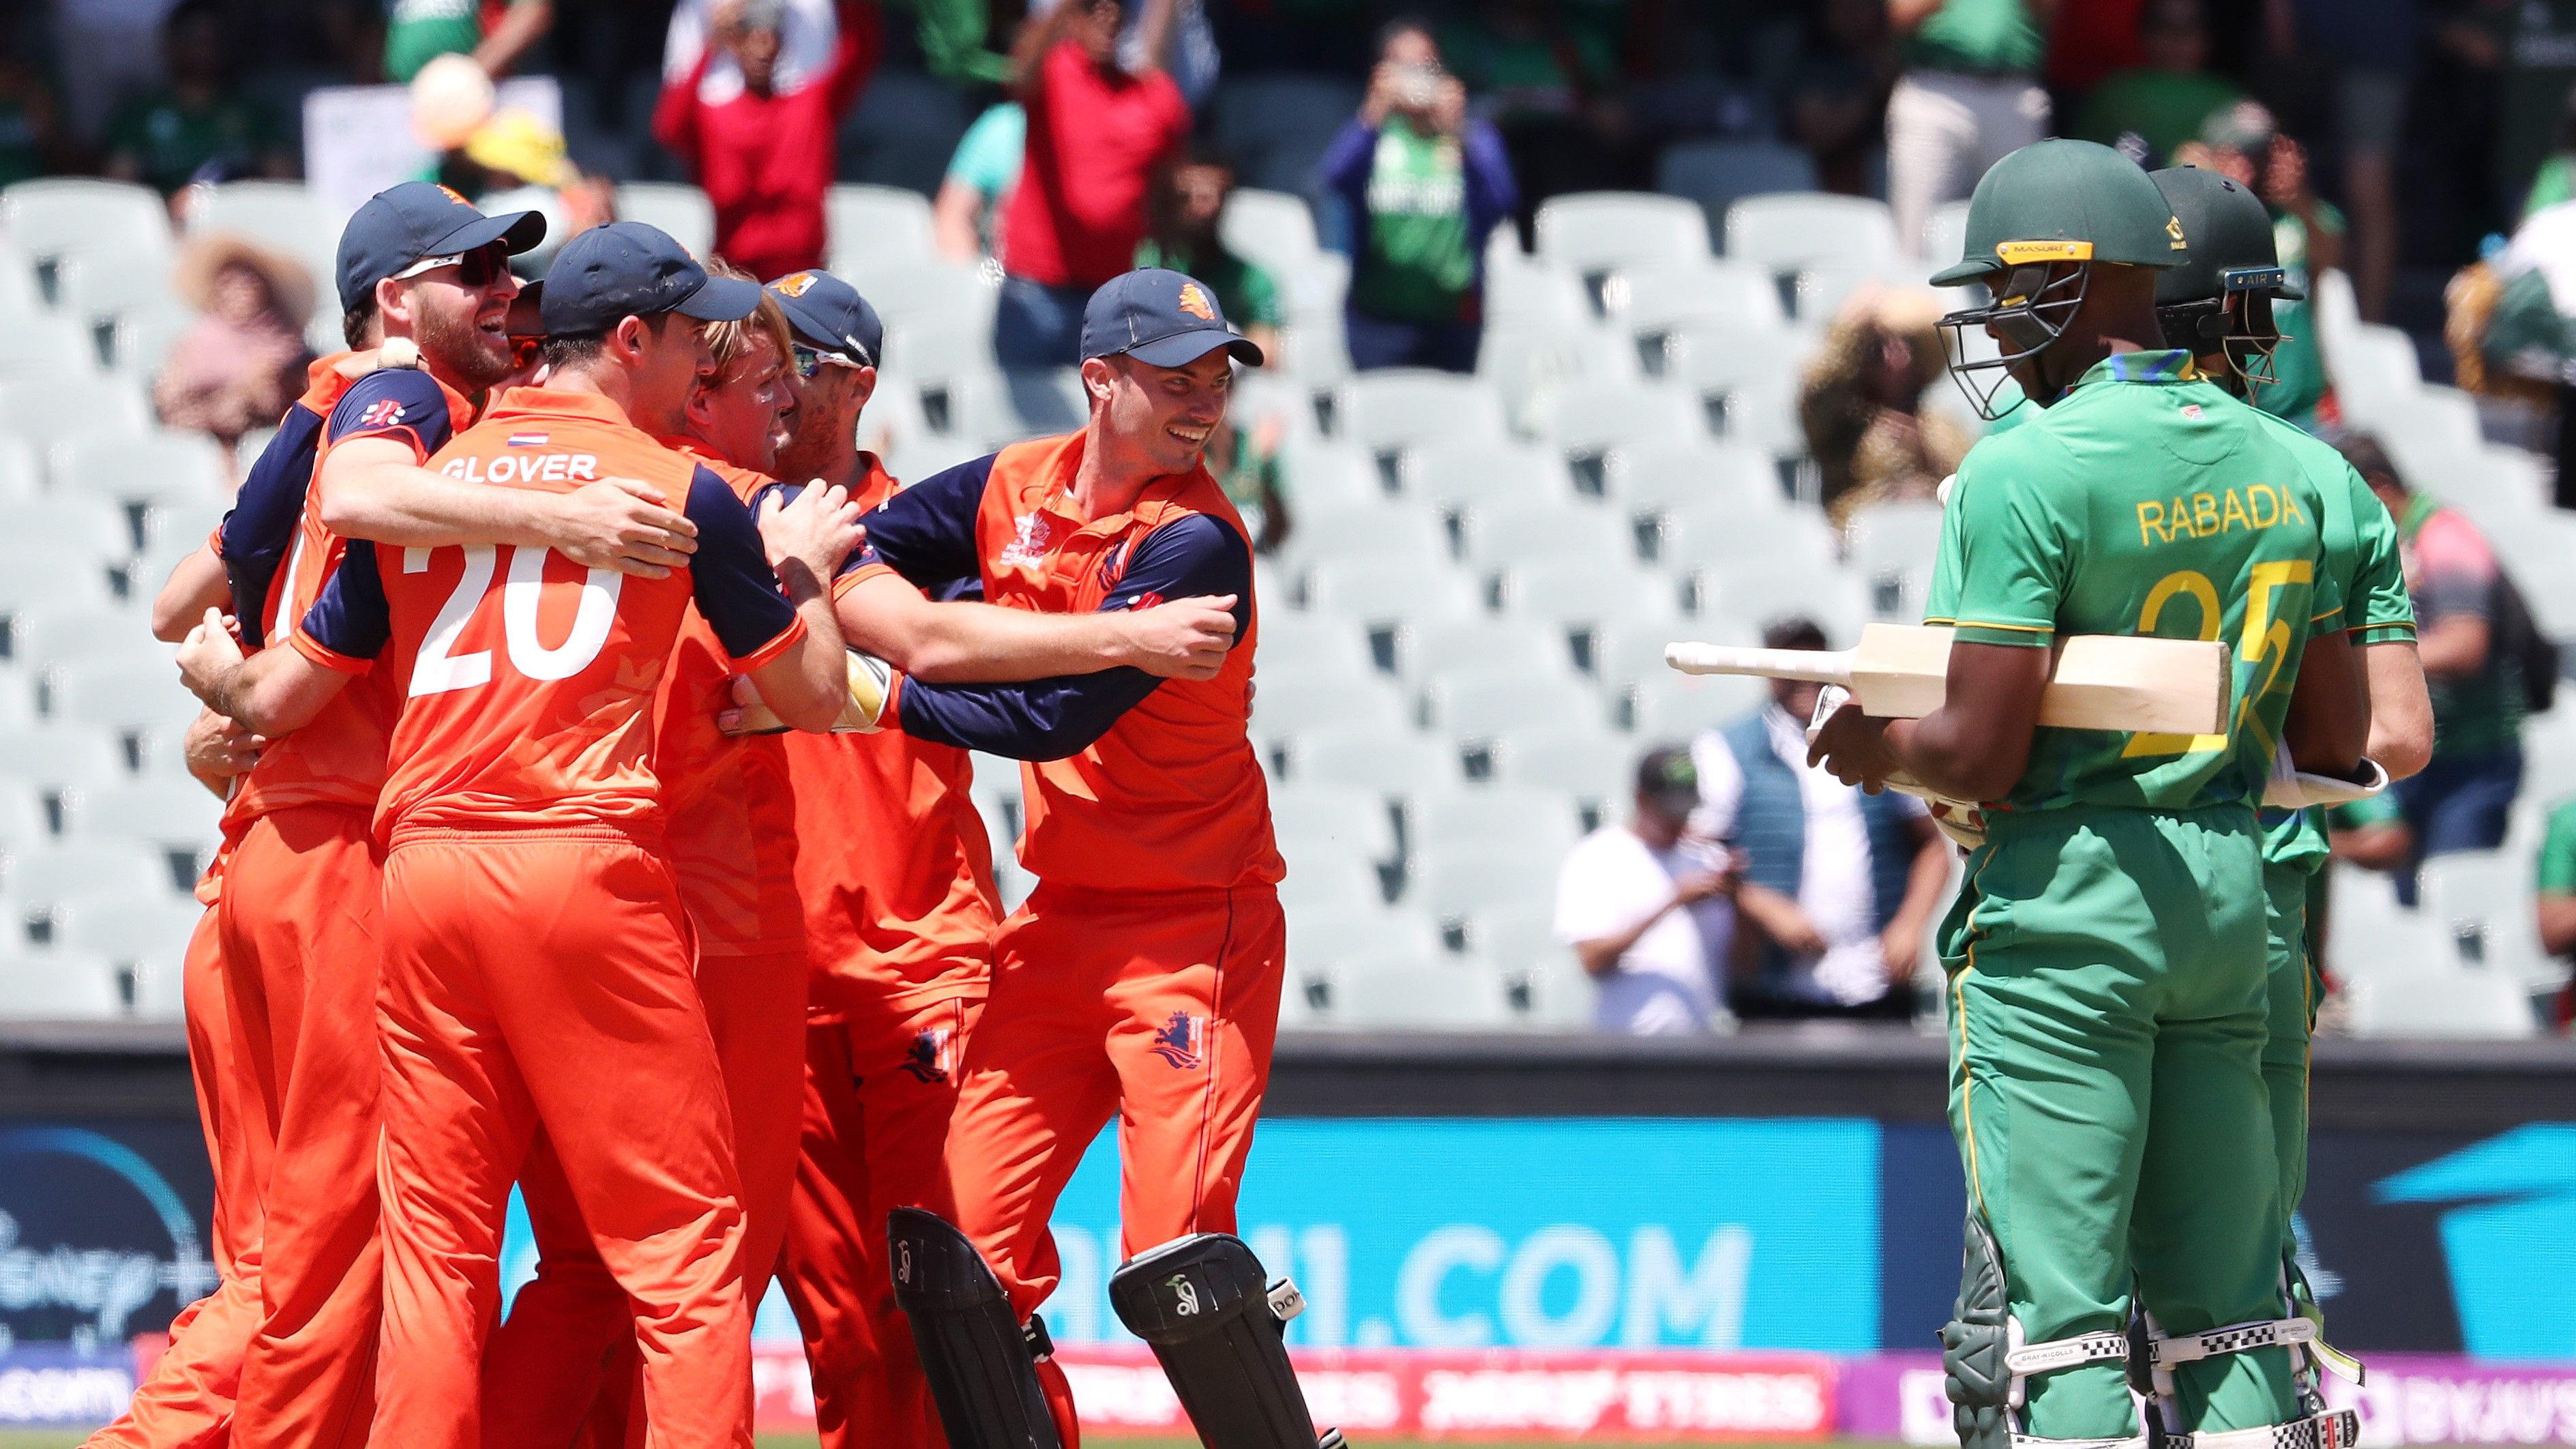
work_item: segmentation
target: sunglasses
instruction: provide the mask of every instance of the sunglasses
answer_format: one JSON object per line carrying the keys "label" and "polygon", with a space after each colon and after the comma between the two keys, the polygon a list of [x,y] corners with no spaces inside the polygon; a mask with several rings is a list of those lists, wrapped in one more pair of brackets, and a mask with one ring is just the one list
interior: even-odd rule
{"label": "sunglasses", "polygon": [[797,343],[792,345],[792,362],[796,375],[802,380],[810,380],[823,365],[833,365],[856,370],[866,365],[835,352],[827,352]]}
{"label": "sunglasses", "polygon": [[485,287],[507,272],[509,254],[505,245],[495,243],[471,252],[423,258],[394,274],[392,280],[412,279],[445,267],[458,267],[458,282],[468,287]]}

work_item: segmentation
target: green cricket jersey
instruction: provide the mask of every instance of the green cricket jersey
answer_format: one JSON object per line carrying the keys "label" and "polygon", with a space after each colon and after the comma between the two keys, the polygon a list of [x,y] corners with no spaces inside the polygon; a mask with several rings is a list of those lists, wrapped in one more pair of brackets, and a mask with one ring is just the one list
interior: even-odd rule
{"label": "green cricket jersey", "polygon": [[[2295,426],[2264,413],[2274,437],[2306,466],[2324,501],[2320,530],[2325,559],[2320,571],[2330,573],[2346,605],[2341,620],[2318,620],[2319,629],[2347,628],[2356,646],[2414,639],[2415,625],[2399,553],[2395,526],[2384,507],[2337,450]],[[2322,810],[2264,811],[2266,869],[2287,869],[2303,875],[2322,870],[2330,855]]]}
{"label": "green cricket jersey", "polygon": [[1962,642],[2045,648],[2060,634],[2120,634],[2225,640],[2232,650],[2231,729],[2223,735],[2187,736],[2040,728],[2024,776],[1999,805],[2020,812],[2082,805],[2183,809],[2260,800],[2304,644],[2320,618],[2336,622],[2344,608],[2340,585],[2322,563],[2323,498],[2308,471],[2253,411],[2201,376],[2184,351],[2118,353],[2093,367],[2061,399],[2019,428],[1983,439],[1964,460],[1946,511],[1926,622],[1951,625]]}

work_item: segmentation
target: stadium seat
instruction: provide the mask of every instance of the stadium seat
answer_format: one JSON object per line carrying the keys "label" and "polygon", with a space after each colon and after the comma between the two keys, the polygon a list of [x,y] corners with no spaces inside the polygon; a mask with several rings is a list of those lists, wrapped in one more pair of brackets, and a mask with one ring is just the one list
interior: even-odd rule
{"label": "stadium seat", "polygon": [[1674,446],[1704,439],[1708,432],[1705,419],[1688,394],[1677,389],[1630,383],[1577,383],[1559,388],[1534,409],[1535,431],[1549,446],[1578,464],[1586,456],[1597,458],[1615,448],[1631,446]]}
{"label": "stadium seat", "polygon": [[1775,141],[1694,141],[1667,146],[1657,164],[1656,191],[1689,199],[1701,206],[1709,235],[1721,233],[1730,207],[1742,198],[1775,193],[1811,193],[1818,190],[1815,166],[1807,151]]}
{"label": "stadium seat", "polygon": [[1526,965],[1516,968],[1504,966],[1507,989],[1523,1024],[1536,1028],[1563,1032],[1589,1030],[1594,1026],[1600,987],[1584,970],[1571,947],[1547,938]]}
{"label": "stadium seat", "polygon": [[1594,674],[1606,685],[1621,689],[1640,680],[1705,678],[1715,681],[1725,676],[1684,676],[1670,669],[1665,660],[1665,647],[1677,640],[1744,645],[1758,644],[1758,629],[1730,617],[1705,615],[1684,620],[1660,619],[1627,621],[1603,627],[1596,642]]}
{"label": "stadium seat", "polygon": [[1461,764],[1454,748],[1419,733],[1389,734],[1365,728],[1337,726],[1313,729],[1294,740],[1288,754],[1288,781],[1298,787],[1343,785],[1366,789],[1388,797],[1411,797],[1462,788]]}
{"label": "stadium seat", "polygon": [[24,439],[0,434],[0,506],[12,507],[32,501],[44,490],[44,477],[40,455]]}
{"label": "stadium seat", "polygon": [[1289,913],[1288,985],[1283,994],[1283,1022],[1292,1002],[1325,1023],[1337,1017],[1339,985],[1346,962],[1404,956],[1424,962],[1443,962],[1447,954],[1436,926],[1418,913],[1399,907],[1366,906],[1338,908],[1310,905]]}
{"label": "stadium seat", "polygon": [[1881,504],[1855,512],[1847,532],[1850,566],[1860,574],[1871,591],[1871,607],[1877,618],[1918,623],[1938,550],[1943,510],[1938,502],[1908,501]]}
{"label": "stadium seat", "polygon": [[167,212],[161,198],[147,187],[118,182],[76,178],[48,178],[17,183],[0,192],[0,232],[5,232],[16,252],[40,268],[68,256],[101,251],[120,251],[167,264],[172,245]]}
{"label": "stadium seat", "polygon": [[210,853],[220,837],[223,802],[191,778],[148,775],[121,782],[82,786],[69,791],[65,801],[66,838],[86,843],[119,840],[140,842],[164,849]]}
{"label": "stadium seat", "polygon": [[1497,569],[1550,560],[1584,564],[1608,573],[1634,568],[1637,536],[1627,517],[1599,504],[1569,500],[1538,503],[1475,505],[1461,514],[1467,558],[1478,569]]}
{"label": "stadium seat", "polygon": [[1604,473],[1607,495],[1641,518],[1686,509],[1784,511],[1786,507],[1774,459],[1757,447],[1702,438],[1679,444],[1645,445],[1621,449]]}
{"label": "stadium seat", "polygon": [[28,546],[57,549],[78,558],[94,561],[120,560],[136,552],[138,543],[134,519],[122,505],[97,497],[55,493],[10,509],[6,523],[15,538]]}
{"label": "stadium seat", "polygon": [[1334,984],[1334,1018],[1343,1025],[1389,1029],[1436,1030],[1496,1030],[1512,1025],[1512,1011],[1499,973],[1480,961],[1422,961],[1405,954],[1385,953],[1353,957],[1341,967]]}
{"label": "stadium seat", "polygon": [[[986,281],[976,269],[941,259],[871,261],[845,278],[870,301],[889,330],[908,325],[956,331],[968,335],[990,335],[997,285]],[[889,362],[907,370],[910,364],[889,348]]]}
{"label": "stadium seat", "polygon": [[[973,330],[931,325],[918,318],[890,328],[883,341],[879,393],[884,394],[898,377],[905,386],[898,390],[911,393],[917,406],[919,387],[931,384],[947,385],[965,375],[999,372],[993,355],[989,329]],[[872,397],[867,423],[885,422],[877,416],[878,400]]]}
{"label": "stadium seat", "polygon": [[1632,733],[1642,749],[1648,742],[1685,743],[1708,729],[1726,727],[1756,710],[1768,699],[1765,687],[1759,679],[1719,676],[1687,676],[1668,670],[1661,674],[1635,678],[1628,691]]}
{"label": "stadium seat", "polygon": [[127,575],[138,597],[147,597],[158,590],[178,561],[205,544],[228,512],[228,503],[219,499],[188,501],[175,499],[154,502],[142,510],[143,549]]}
{"label": "stadium seat", "polygon": [[4,226],[0,226],[0,325],[7,325],[20,319],[41,315],[46,305],[38,286],[33,260],[10,242]]}
{"label": "stadium seat", "polygon": [[2361,322],[2337,344],[2329,331],[2322,339],[2328,346],[2327,360],[2338,391],[2351,398],[2357,415],[2375,421],[2378,408],[2409,397],[2422,387],[2421,363],[2412,338],[2399,328]]}
{"label": "stadium seat", "polygon": [[1827,325],[1850,296],[1866,287],[1883,285],[1887,273],[1883,264],[1828,259],[1799,269],[1790,288],[1791,318],[1798,327],[1812,335]]}
{"label": "stadium seat", "polygon": [[2421,976],[2452,969],[2457,949],[2425,912],[2399,906],[2387,876],[2336,863],[2331,868],[2326,959],[2332,973],[2348,982],[2392,976]]}
{"label": "stadium seat", "polygon": [[57,376],[0,383],[0,432],[16,433],[39,448],[48,448],[58,440],[86,433],[131,436],[150,427],[150,415],[140,389],[130,380],[85,376]]}
{"label": "stadium seat", "polygon": [[694,185],[656,182],[626,182],[615,187],[614,206],[619,219],[643,222],[662,230],[694,255],[705,256],[713,249],[714,221],[712,206],[704,192]]}
{"label": "stadium seat", "polygon": [[335,282],[337,248],[346,218],[335,205],[298,182],[248,180],[225,183],[208,189],[189,215],[188,228],[191,235],[230,233],[243,236],[291,256],[306,266],[317,296],[330,296]]}
{"label": "stadium seat", "polygon": [[1729,208],[1724,233],[1727,259],[1781,273],[1802,271],[1821,262],[1835,261],[1891,270],[1906,258],[1907,249],[1899,244],[1888,205],[1875,199],[1810,192],[1747,197]]}
{"label": "stadium seat", "polygon": [[1426,444],[1408,454],[1402,471],[1404,495],[1447,511],[1489,506],[1571,505],[1576,495],[1563,460],[1545,450],[1504,439],[1459,439]]}
{"label": "stadium seat", "polygon": [[9,950],[0,947],[0,1019],[41,1021],[115,1019],[124,1013],[124,1003],[113,967],[105,960],[78,952]]}
{"label": "stadium seat", "polygon": [[1507,430],[1500,399],[1490,386],[1472,377],[1425,369],[1391,369],[1358,374],[1344,384],[1335,408],[1336,435],[1378,454],[1447,439],[1492,439],[1504,436]]}
{"label": "stadium seat", "polygon": [[151,637],[148,612],[136,607],[30,607],[12,616],[11,641],[13,656],[34,668],[67,663],[113,662],[131,665],[156,665],[164,670],[163,691],[178,684],[172,648]]}
{"label": "stadium seat", "polygon": [[1525,671],[1535,679],[1571,680],[1575,673],[1564,632],[1545,623],[1488,616],[1464,620],[1428,621],[1398,631],[1397,664],[1408,679],[1422,680],[1450,671],[1484,672]]}
{"label": "stadium seat", "polygon": [[98,354],[93,335],[80,322],[69,316],[41,313],[0,324],[0,383],[87,376],[98,371]]}
{"label": "stadium seat", "polygon": [[114,977],[131,981],[133,1012],[139,1017],[173,1019],[182,1015],[182,970],[188,943],[206,909],[192,900],[142,901],[123,896],[84,896],[59,905],[54,922],[54,950],[106,962]]}
{"label": "stadium seat", "polygon": [[[176,671],[167,658],[140,661],[133,655],[105,659],[52,662],[44,668],[41,693],[46,718],[135,737],[183,731],[200,711],[196,698],[176,686]],[[149,746],[139,741],[132,748],[138,751]]]}
{"label": "stadium seat", "polygon": [[1321,670],[1277,668],[1260,670],[1252,708],[1251,732],[1262,740],[1291,739],[1318,727],[1349,724],[1397,734],[1413,728],[1412,711],[1406,697],[1384,676],[1372,671],[1354,676],[1337,669]]}
{"label": "stadium seat", "polygon": [[1295,514],[1296,526],[1286,546],[1291,561],[1340,564],[1365,560],[1387,560],[1405,563],[1427,574],[1447,573],[1454,566],[1451,535],[1440,519],[1428,509],[1389,500],[1335,508],[1321,506]]}
{"label": "stadium seat", "polygon": [[830,187],[826,204],[830,270],[844,277],[873,263],[900,260],[927,260],[937,257],[930,203],[920,192],[895,187],[842,183]]}
{"label": "stadium seat", "polygon": [[1446,930],[1485,911],[1522,906],[1535,901],[1554,901],[1562,853],[1524,847],[1515,840],[1510,839],[1422,854],[1412,871],[1404,902],[1427,913]]}
{"label": "stadium seat", "polygon": [[1362,788],[1344,785],[1299,784],[1279,786],[1269,794],[1273,828],[1279,838],[1332,843],[1373,862],[1392,862],[1400,852],[1393,817],[1385,797]]}
{"label": "stadium seat", "polygon": [[1555,196],[1539,204],[1535,229],[1536,252],[1541,260],[1590,279],[1638,263],[1684,261],[1707,258],[1712,252],[1706,221],[1698,206],[1681,198],[1630,192],[1594,192]]}
{"label": "stadium seat", "polygon": [[1337,674],[1349,680],[1364,677],[1375,669],[1365,629],[1337,616],[1274,606],[1265,608],[1258,621],[1256,642],[1256,680],[1274,668],[1308,673]]}
{"label": "stadium seat", "polygon": [[1550,684],[1546,677],[1525,668],[1507,670],[1451,671],[1434,675],[1424,692],[1428,716],[1435,729],[1462,743],[1493,741],[1522,730],[1574,730],[1606,728],[1607,722],[1598,697],[1590,690]]}
{"label": "stadium seat", "polygon": [[1376,628],[1425,619],[1471,617],[1483,610],[1480,593],[1467,577],[1450,567],[1427,573],[1421,564],[1399,557],[1382,555],[1350,558],[1328,557],[1312,565],[1306,572],[1304,591],[1309,610],[1336,615]]}
{"label": "stadium seat", "polygon": [[2354,1036],[2373,1037],[2512,1039],[2538,1035],[2538,1023],[2529,997],[2521,986],[2506,976],[2456,968],[2414,974],[2397,973],[2353,979],[2346,987],[2351,1003],[2350,1024]]}
{"label": "stadium seat", "polygon": [[[1720,615],[1760,623],[1791,614],[1805,614],[1823,627],[1830,639],[1847,645],[1870,616],[1868,589],[1859,577],[1840,567],[1821,571],[1806,562],[1733,557],[1701,571],[1697,581],[1705,601],[1713,595],[1713,606]],[[1703,613],[1712,606],[1704,601]]]}
{"label": "stadium seat", "polygon": [[1937,206],[1927,218],[1922,237],[1918,238],[1920,258],[1927,273],[1937,271],[1964,258],[1968,205],[1967,201],[1954,201]]}
{"label": "stadium seat", "polygon": [[1569,560],[1536,560],[1514,565],[1500,576],[1500,593],[1505,613],[1588,628],[1671,620],[1679,616],[1678,591],[1667,577],[1641,568],[1605,569],[1597,563]]}
{"label": "stadium seat", "polygon": [[[1697,324],[1786,332],[1788,321],[1777,280],[1759,268],[1704,260],[1634,266],[1611,278],[1602,292],[1605,314],[1633,338],[1640,367],[1649,375],[1660,375],[1664,364],[1663,339],[1678,327]],[[1796,345],[1783,335],[1780,346]]]}
{"label": "stadium seat", "polygon": [[2529,855],[2496,850],[2446,853],[2425,859],[2419,874],[2419,909],[2450,942],[2461,967],[2501,975],[2529,987],[2554,984],[2566,978],[2566,964],[2550,957],[2540,944],[2532,865]]}
{"label": "stadium seat", "polygon": [[1534,257],[1521,249],[1515,227],[1499,226],[1485,248],[1485,317],[1489,336],[1498,328],[1528,327],[1578,333],[1597,325],[1597,303],[1577,273]]}
{"label": "stadium seat", "polygon": [[48,911],[59,902],[121,893],[139,901],[163,901],[184,893],[163,853],[143,843],[127,841],[68,842],[12,853],[0,871],[7,898],[31,913]]}
{"label": "stadium seat", "polygon": [[[1277,889],[1282,907],[1293,915],[1313,911],[1348,912],[1382,907],[1386,898],[1377,865],[1356,849],[1317,849],[1312,842],[1284,841],[1282,845],[1288,868]],[[1289,855],[1287,847],[1300,844],[1309,848]]]}
{"label": "stadium seat", "polygon": [[121,502],[179,499],[216,503],[228,502],[231,491],[228,470],[220,445],[203,434],[157,429],[135,436],[80,434],[55,443],[51,453],[52,491]]}
{"label": "stadium seat", "polygon": [[1227,198],[1219,227],[1221,242],[1227,250],[1275,273],[1311,263],[1323,254],[1312,213],[1302,195],[1241,186]]}
{"label": "stadium seat", "polygon": [[1806,452],[1806,441],[1796,413],[1796,369],[1800,356],[1781,334],[1768,329],[1726,328],[1694,324],[1674,330],[1667,341],[1666,375],[1700,399],[1712,433],[1723,440],[1761,447],[1776,456],[1800,456]]}
{"label": "stadium seat", "polygon": [[1029,438],[1078,431],[1084,424],[1088,406],[1077,371],[1070,368],[971,372],[950,379],[951,407],[956,410],[950,431],[991,449]]}
{"label": "stadium seat", "polygon": [[1627,738],[1602,730],[1531,730],[1514,732],[1497,743],[1492,754],[1493,777],[1497,785],[1562,792],[1573,799],[1579,812],[1589,817],[1595,826],[1623,816],[1634,784],[1634,748]]}
{"label": "stadium seat", "polygon": [[1421,851],[1432,856],[1480,848],[1489,841],[1510,840],[1528,850],[1562,854],[1571,849],[1582,833],[1579,811],[1571,794],[1539,787],[1492,784],[1430,796],[1412,813],[1421,831]]}

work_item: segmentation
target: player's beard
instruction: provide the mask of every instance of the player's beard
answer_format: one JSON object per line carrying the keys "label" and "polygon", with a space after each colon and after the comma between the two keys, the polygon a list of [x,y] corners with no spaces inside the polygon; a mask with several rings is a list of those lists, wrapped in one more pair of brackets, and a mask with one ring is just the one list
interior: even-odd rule
{"label": "player's beard", "polygon": [[513,373],[513,361],[506,339],[493,337],[476,327],[472,313],[453,314],[425,307],[416,322],[415,339],[424,354],[469,392],[487,389]]}

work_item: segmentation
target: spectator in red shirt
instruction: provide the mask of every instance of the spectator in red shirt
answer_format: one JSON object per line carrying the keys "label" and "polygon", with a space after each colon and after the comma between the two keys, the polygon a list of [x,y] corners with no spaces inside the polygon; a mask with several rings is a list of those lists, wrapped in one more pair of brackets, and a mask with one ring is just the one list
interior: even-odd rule
{"label": "spectator in red shirt", "polygon": [[[664,87],[652,127],[658,142],[689,164],[715,213],[714,253],[758,277],[771,278],[823,265],[827,245],[825,195],[837,172],[837,121],[861,92],[882,51],[881,13],[874,0],[839,0],[838,33],[829,63],[808,83],[786,93],[775,89],[782,7],[777,0],[733,0],[714,14],[709,41],[696,66]],[[721,100],[700,93],[710,64],[729,53],[742,75],[742,90]]]}
{"label": "spectator in red shirt", "polygon": [[1013,94],[1027,112],[1025,160],[1002,225],[1004,278],[995,320],[995,355],[1005,367],[1075,366],[1080,360],[1079,325],[1095,288],[1128,270],[1147,229],[1147,196],[1159,170],[1172,160],[1192,124],[1187,104],[1166,69],[1173,31],[1173,0],[1146,0],[1139,26],[1141,69],[1129,73],[1119,62],[1120,5],[1114,0],[1066,0],[1024,26],[1012,50]]}

